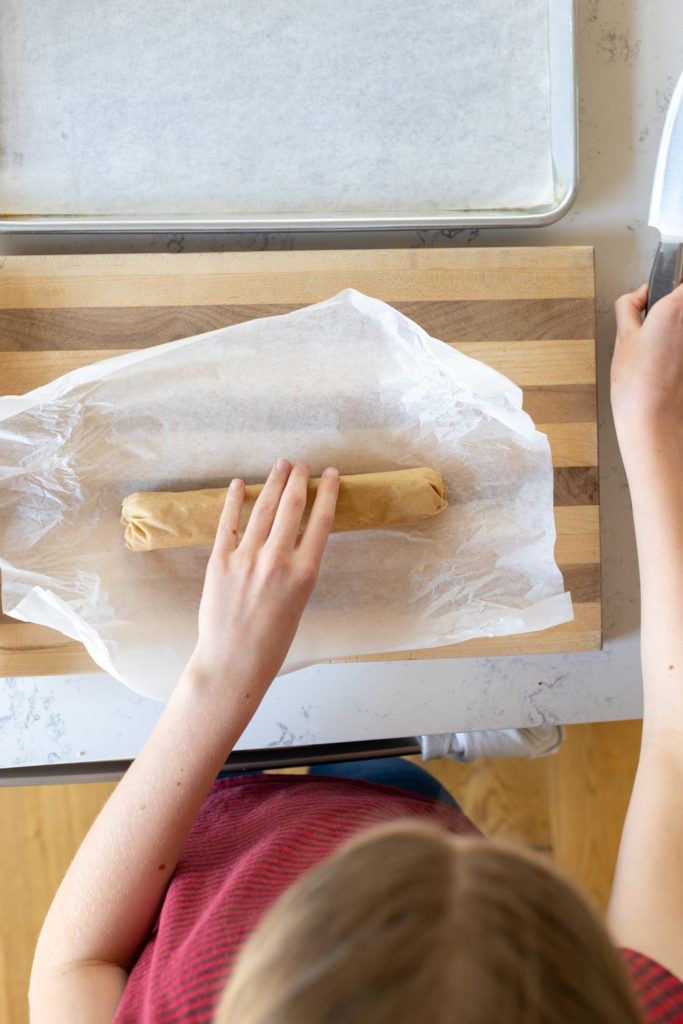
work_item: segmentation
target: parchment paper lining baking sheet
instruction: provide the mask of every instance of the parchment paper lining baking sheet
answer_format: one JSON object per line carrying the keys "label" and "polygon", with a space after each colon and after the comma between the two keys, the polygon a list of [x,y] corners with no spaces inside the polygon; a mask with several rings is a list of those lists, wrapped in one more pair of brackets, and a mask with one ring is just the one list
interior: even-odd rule
{"label": "parchment paper lining baking sheet", "polygon": [[319,580],[284,669],[333,657],[430,646],[545,628],[572,618],[571,603],[554,560],[553,480],[549,444],[521,408],[521,391],[498,372],[434,339],[390,306],[349,289],[333,298],[282,316],[260,319],[107,360],[74,371],[23,397],[0,398],[0,545],[4,611],[18,618],[54,627],[83,642],[101,667],[140,693],[161,699],[169,695],[196,641],[196,617],[209,547],[135,553],[125,548],[120,517],[121,499],[137,490],[224,486],[232,475],[260,482],[278,456],[308,458],[315,475],[331,463],[347,474],[430,464],[441,471],[449,490],[449,509],[424,527],[332,535]]}
{"label": "parchment paper lining baking sheet", "polygon": [[0,209],[4,215],[166,215],[387,213],[426,214],[443,211],[542,209],[555,200],[551,154],[547,0],[511,4],[506,0],[392,0],[263,0],[202,0],[120,0],[115,5],[99,0],[4,0],[0,12]]}

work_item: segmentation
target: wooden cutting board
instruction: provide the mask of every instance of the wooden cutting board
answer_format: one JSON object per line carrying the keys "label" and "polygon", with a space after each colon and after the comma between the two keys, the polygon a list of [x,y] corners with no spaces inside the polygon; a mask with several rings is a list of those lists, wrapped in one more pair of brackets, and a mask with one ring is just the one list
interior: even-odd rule
{"label": "wooden cutting board", "polygon": [[[362,660],[452,657],[591,650],[601,647],[600,563],[593,249],[586,247],[498,248],[7,257],[0,261],[0,388],[4,394],[23,394],[76,367],[133,349],[151,346],[258,317],[284,313],[352,287],[392,304],[433,336],[498,369],[524,390],[524,407],[549,439],[553,456],[557,537],[555,555],[574,603],[575,621],[540,632],[477,640],[435,649],[374,656]],[[82,646],[58,632],[0,616],[0,672],[1,676],[74,673],[98,670]]]}

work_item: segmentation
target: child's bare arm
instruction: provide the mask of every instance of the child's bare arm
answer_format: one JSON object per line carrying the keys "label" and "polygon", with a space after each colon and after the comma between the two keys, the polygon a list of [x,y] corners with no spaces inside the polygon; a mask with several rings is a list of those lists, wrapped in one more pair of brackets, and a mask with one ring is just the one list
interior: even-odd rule
{"label": "child's bare arm", "polygon": [[637,543],[641,590],[641,655],[644,696],[643,738],[638,771],[623,833],[608,917],[615,939],[652,956],[683,977],[683,692],[683,285],[672,293],[654,305],[642,325],[640,316],[646,304],[647,287],[622,297],[617,303],[617,339],[612,366],[612,406],[621,451],[629,482]]}
{"label": "child's bare arm", "polygon": [[325,471],[303,538],[298,539],[310,469],[304,462],[291,465],[283,460],[271,473],[239,545],[236,537],[245,486],[239,481],[230,489],[208,565],[199,614],[199,639],[194,652],[155,729],[86,836],[55,897],[39,937],[32,972],[30,997],[32,1022],[110,1021],[125,987],[128,973],[154,924],[188,832],[222,764],[253,715],[287,653],[307,601],[313,589],[334,514],[338,485],[338,472]]}

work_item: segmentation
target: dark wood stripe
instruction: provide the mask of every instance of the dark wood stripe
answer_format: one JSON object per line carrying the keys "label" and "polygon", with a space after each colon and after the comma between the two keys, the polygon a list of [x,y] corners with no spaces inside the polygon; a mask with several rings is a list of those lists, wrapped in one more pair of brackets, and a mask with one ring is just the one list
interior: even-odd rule
{"label": "dark wood stripe", "polygon": [[394,303],[394,307],[417,322],[432,335],[448,343],[463,341],[499,341],[573,339],[591,338],[595,336],[595,315],[593,297],[556,299],[466,300],[447,302],[414,302]]}
{"label": "dark wood stripe", "polygon": [[[243,305],[116,307],[49,309],[0,309],[0,350],[15,350],[136,348],[159,344],[261,317],[284,314],[299,306],[286,304],[249,304]],[[515,341],[590,338],[594,336],[593,301],[589,298],[571,299],[479,300],[395,303],[395,307],[418,323],[433,336],[446,342],[501,340]]]}
{"label": "dark wood stripe", "polygon": [[531,416],[535,423],[592,423],[596,422],[597,404],[596,385],[563,385],[539,386],[524,387],[523,392],[523,408]]}
{"label": "dark wood stripe", "polygon": [[0,349],[4,351],[130,348],[142,348],[188,337],[256,318],[290,312],[297,307],[292,305],[243,305],[239,306],[98,307],[90,308],[0,310]]}
{"label": "dark wood stripe", "polygon": [[587,467],[555,467],[553,471],[554,485],[554,506],[593,505],[599,505],[599,475],[597,465]]}
{"label": "dark wood stripe", "polygon": [[573,565],[561,567],[565,587],[571,594],[572,601],[577,604],[590,603],[597,603],[601,601],[601,574],[600,563],[590,565]]}

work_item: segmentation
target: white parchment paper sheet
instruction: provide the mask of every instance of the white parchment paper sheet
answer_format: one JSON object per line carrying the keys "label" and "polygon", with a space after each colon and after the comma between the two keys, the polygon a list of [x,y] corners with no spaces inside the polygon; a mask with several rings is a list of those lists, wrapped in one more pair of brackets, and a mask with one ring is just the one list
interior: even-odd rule
{"label": "white parchment paper sheet", "polygon": [[428,213],[463,210],[531,210],[554,201],[549,119],[548,0],[421,0],[228,0],[117,0],[116,4],[99,0],[4,0],[0,8],[0,209],[6,214],[213,215],[235,213]]}
{"label": "white parchment paper sheet", "polygon": [[331,536],[319,581],[284,668],[341,656],[412,648],[545,628],[572,618],[571,603],[554,560],[553,480],[549,444],[521,408],[521,391],[504,376],[427,335],[419,326],[384,303],[348,289],[332,299],[282,316],[260,319],[107,360],[74,371],[22,397],[0,398],[0,560],[4,611],[18,618],[54,627],[83,642],[101,667],[140,693],[162,699],[170,693],[196,641],[196,617],[209,547],[135,553],[124,546],[120,501],[131,491],[223,486],[236,474],[251,482],[263,481],[276,457],[307,458],[315,475],[331,464],[346,474],[427,465],[440,470],[449,489],[449,508],[422,528],[396,528]]}

